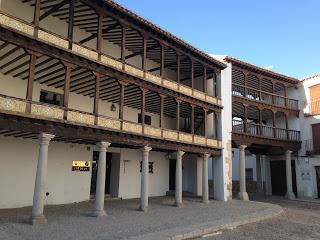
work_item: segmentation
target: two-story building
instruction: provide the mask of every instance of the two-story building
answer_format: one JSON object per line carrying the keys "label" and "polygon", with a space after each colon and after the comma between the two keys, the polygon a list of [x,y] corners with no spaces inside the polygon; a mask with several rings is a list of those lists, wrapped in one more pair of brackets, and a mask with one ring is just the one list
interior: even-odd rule
{"label": "two-story building", "polygon": [[239,193],[239,199],[248,200],[247,187],[250,192],[264,193],[267,195],[285,195],[289,198],[295,198],[296,188],[295,162],[293,157],[298,156],[298,152],[301,146],[299,117],[298,86],[299,80],[291,77],[286,76],[228,56],[214,56],[218,59],[225,61],[228,67],[222,72],[224,84],[233,86],[229,97],[232,99],[232,128],[232,152],[233,162],[232,166],[233,190]]}
{"label": "two-story building", "polygon": [[[225,201],[231,198],[231,139],[223,131],[223,118],[231,108],[225,108],[221,88],[221,72],[226,65],[116,3],[110,0],[1,0],[0,5],[0,161],[1,190],[0,208],[12,208],[32,205],[32,223],[46,222],[43,210],[45,204],[63,204],[89,200],[91,194],[95,196],[94,216],[104,215],[104,202],[105,194],[121,198],[140,198],[140,210],[147,211],[149,196],[162,196],[172,189],[175,193],[175,205],[182,206],[182,190],[203,196],[203,202],[208,202],[208,158],[213,158],[216,174],[214,194],[216,199]],[[297,112],[289,106],[282,106],[288,113]],[[295,82],[288,78],[288,84]]]}

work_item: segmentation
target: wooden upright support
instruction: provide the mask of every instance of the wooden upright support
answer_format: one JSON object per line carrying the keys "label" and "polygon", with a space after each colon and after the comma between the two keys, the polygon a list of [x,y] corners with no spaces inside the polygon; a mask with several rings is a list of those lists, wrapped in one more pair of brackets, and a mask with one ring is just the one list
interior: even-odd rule
{"label": "wooden upright support", "polygon": [[66,121],[67,117],[67,113],[69,105],[69,101],[70,85],[71,73],[73,65],[72,64],[67,62],[63,62],[65,66],[66,71],[65,72],[64,92],[64,99],[63,104],[65,109],[64,112],[64,118]]}
{"label": "wooden upright support", "polygon": [[176,100],[176,105],[177,103],[176,108],[176,130],[179,131],[180,129],[180,108],[181,100],[177,99]]}
{"label": "wooden upright support", "polygon": [[102,42],[102,34],[103,20],[104,16],[101,14],[99,14],[98,19],[98,23],[97,40],[97,45],[98,59],[101,60],[102,44],[103,40]]}
{"label": "wooden upright support", "polygon": [[163,77],[164,77],[164,47],[162,44],[160,47],[161,50],[160,55],[160,76]]}
{"label": "wooden upright support", "polygon": [[180,66],[181,58],[181,57],[179,53],[177,51],[177,82],[179,85],[180,81],[180,70],[181,64]]}
{"label": "wooden upright support", "polygon": [[121,50],[121,60],[124,64],[125,63],[125,59],[126,45],[126,27],[124,24],[122,27],[122,35]]}
{"label": "wooden upright support", "polygon": [[69,45],[69,49],[72,49],[73,33],[74,17],[74,8],[75,0],[70,0],[69,12],[68,29],[68,37]]}
{"label": "wooden upright support", "polygon": [[95,87],[94,104],[94,110],[93,112],[95,116],[95,123],[96,125],[98,121],[99,109],[99,102],[100,92],[100,88],[101,74],[97,72],[94,72],[95,78]]}
{"label": "wooden upright support", "polygon": [[38,37],[39,24],[40,20],[40,10],[41,0],[35,0],[34,13],[34,19],[33,21],[35,29],[34,28],[34,33],[35,37]]}

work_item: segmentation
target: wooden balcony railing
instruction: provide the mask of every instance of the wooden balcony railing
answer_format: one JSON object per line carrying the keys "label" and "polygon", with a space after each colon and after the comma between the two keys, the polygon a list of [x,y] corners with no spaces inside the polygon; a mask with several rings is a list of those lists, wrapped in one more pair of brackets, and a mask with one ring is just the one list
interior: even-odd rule
{"label": "wooden balcony railing", "polygon": [[102,115],[96,115],[92,113],[67,108],[39,102],[29,101],[22,99],[8,96],[0,94],[0,112],[13,114],[14,115],[30,115],[30,117],[60,122],[65,122],[90,126],[97,126],[101,128],[113,131],[117,131],[159,139],[171,141],[210,147],[213,148],[221,148],[223,143],[219,140],[202,136],[169,129],[164,129],[129,121]]}
{"label": "wooden balcony railing", "polygon": [[314,116],[315,115],[320,115],[320,98],[316,99],[310,101],[306,103],[306,106],[304,112],[305,114]]}
{"label": "wooden balcony railing", "polygon": [[274,105],[282,107],[286,107],[290,109],[298,110],[299,109],[298,100],[293,99],[275,94],[259,90],[233,83],[232,86],[232,92],[233,96],[237,96],[246,98],[252,100],[259,101],[265,103]]}
{"label": "wooden balcony railing", "polygon": [[309,140],[305,140],[304,143],[305,151],[306,155],[320,155],[320,145],[316,146],[314,146],[314,140],[312,139],[307,139]]}
{"label": "wooden balcony railing", "polygon": [[277,128],[272,126],[262,125],[254,123],[245,122],[238,120],[232,120],[233,132],[238,133],[243,133],[255,136],[259,136],[263,137],[276,139],[283,140],[296,141],[300,141],[300,131],[283,129],[281,128]]}

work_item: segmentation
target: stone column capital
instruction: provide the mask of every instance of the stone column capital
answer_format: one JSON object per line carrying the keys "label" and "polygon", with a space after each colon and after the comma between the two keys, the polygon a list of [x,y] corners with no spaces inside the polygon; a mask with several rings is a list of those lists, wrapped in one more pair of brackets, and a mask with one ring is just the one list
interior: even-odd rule
{"label": "stone column capital", "polygon": [[285,155],[286,153],[286,157],[287,156],[291,155],[293,151],[289,150],[286,150]]}
{"label": "stone column capital", "polygon": [[186,153],[184,151],[178,150],[177,153],[177,158],[181,157]]}
{"label": "stone column capital", "polygon": [[247,147],[246,145],[239,145],[239,149],[240,151],[244,151]]}
{"label": "stone column capital", "polygon": [[144,146],[141,150],[144,152],[142,153],[150,153],[148,152],[152,150],[152,148],[148,146]]}
{"label": "stone column capital", "polygon": [[97,144],[99,148],[99,152],[106,152],[108,147],[112,144],[110,142],[106,142],[102,141],[103,142],[100,142]]}
{"label": "stone column capital", "polygon": [[204,161],[208,161],[208,160],[211,155],[212,154],[206,153],[203,154],[203,159]]}
{"label": "stone column capital", "polygon": [[50,141],[56,136],[51,134],[45,133],[40,133],[39,136],[40,144],[43,145],[49,145]]}

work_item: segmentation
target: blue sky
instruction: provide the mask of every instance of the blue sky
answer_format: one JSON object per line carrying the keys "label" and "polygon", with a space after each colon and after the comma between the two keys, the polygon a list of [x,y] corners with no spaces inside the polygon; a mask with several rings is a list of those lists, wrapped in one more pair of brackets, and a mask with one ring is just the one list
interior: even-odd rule
{"label": "blue sky", "polygon": [[218,0],[136,0],[115,0],[119,3],[190,43],[206,52],[217,54],[227,54],[263,67],[268,67],[272,70],[291,76],[300,78],[320,72],[320,0]]}

